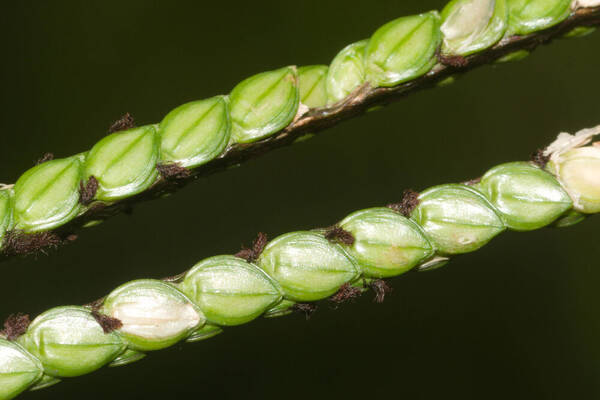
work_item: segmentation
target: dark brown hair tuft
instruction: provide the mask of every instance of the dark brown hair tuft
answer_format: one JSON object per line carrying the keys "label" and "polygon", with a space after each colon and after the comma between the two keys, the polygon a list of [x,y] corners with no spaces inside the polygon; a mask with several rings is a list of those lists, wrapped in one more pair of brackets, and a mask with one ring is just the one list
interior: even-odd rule
{"label": "dark brown hair tuft", "polygon": [[329,300],[334,303],[339,304],[352,300],[361,296],[362,292],[359,288],[353,286],[347,283],[342,285],[337,293],[332,296]]}
{"label": "dark brown hair tuft", "polygon": [[135,121],[132,115],[128,111],[127,113],[114,122],[109,128],[108,133],[113,133],[121,131],[129,130],[130,129],[135,128]]}
{"label": "dark brown hair tuft", "polygon": [[388,204],[387,207],[395,211],[400,213],[408,218],[416,207],[420,204],[419,193],[412,190],[413,189],[408,189],[403,192],[403,196],[401,202],[397,203]]}
{"label": "dark brown hair tuft", "polygon": [[538,149],[538,150],[534,152],[531,156],[531,161],[535,164],[542,169],[546,167],[546,166],[550,160],[550,156],[544,154],[545,149]]}
{"label": "dark brown hair tuft", "polygon": [[462,56],[458,55],[445,55],[438,51],[438,60],[443,64],[455,68],[463,68],[469,65],[468,59]]}
{"label": "dark brown hair tuft", "polygon": [[48,161],[50,161],[54,159],[54,154],[49,152],[47,153],[45,153],[41,158],[37,160],[36,165],[39,165],[44,163]]}
{"label": "dark brown hair tuft", "polygon": [[385,296],[393,291],[393,288],[388,285],[384,280],[379,279],[372,281],[369,285],[375,293],[374,302],[381,303],[385,300]]}
{"label": "dark brown hair tuft", "polygon": [[33,233],[27,233],[18,229],[14,229],[7,232],[4,238],[3,245],[3,250],[6,255],[23,255],[37,253],[44,253],[45,248],[56,247],[64,243],[60,236],[55,233],[50,231]]}
{"label": "dark brown hair tuft", "polygon": [[336,225],[333,226],[328,228],[327,229],[324,235],[327,240],[332,241],[336,241],[343,244],[351,246],[355,243],[355,239],[354,235],[350,232]]}
{"label": "dark brown hair tuft", "polygon": [[79,200],[82,205],[89,205],[93,200],[96,194],[99,187],[99,183],[97,179],[92,175],[88,179],[88,180],[84,185],[84,180],[80,181],[79,190],[80,198]]}
{"label": "dark brown hair tuft", "polygon": [[8,316],[4,323],[4,329],[2,332],[6,337],[9,341],[13,341],[24,334],[27,330],[31,322],[28,314],[16,313]]}
{"label": "dark brown hair tuft", "polygon": [[119,319],[111,317],[101,313],[97,308],[92,308],[91,314],[98,323],[102,328],[104,333],[107,334],[119,329],[123,326],[122,322]]}
{"label": "dark brown hair tuft", "polygon": [[162,178],[166,180],[175,179],[183,179],[187,178],[191,176],[191,171],[183,167],[176,163],[157,163],[156,167],[160,174]]}
{"label": "dark brown hair tuft", "polygon": [[255,262],[262,253],[268,242],[268,238],[266,234],[262,232],[259,232],[256,239],[255,239],[251,248],[243,247],[239,252],[234,255],[237,257],[242,258],[249,262]]}
{"label": "dark brown hair tuft", "polygon": [[481,177],[473,179],[463,182],[464,185],[471,186],[475,185],[481,182],[482,178]]}
{"label": "dark brown hair tuft", "polygon": [[295,303],[291,308],[293,311],[298,312],[305,314],[306,319],[309,320],[314,313],[316,311],[318,307],[316,304],[308,303]]}

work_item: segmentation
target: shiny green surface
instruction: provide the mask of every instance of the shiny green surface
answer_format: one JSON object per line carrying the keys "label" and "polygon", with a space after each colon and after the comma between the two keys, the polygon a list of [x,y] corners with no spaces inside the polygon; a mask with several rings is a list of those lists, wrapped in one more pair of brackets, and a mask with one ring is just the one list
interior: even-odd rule
{"label": "shiny green surface", "polygon": [[29,327],[26,334],[19,339],[19,343],[33,355],[40,360],[46,373],[56,377],[74,377],[89,373],[101,367],[114,358],[125,349],[125,345],[117,333],[105,334],[102,329],[86,308],[74,306],[54,308],[38,316]]}
{"label": "shiny green surface", "polygon": [[12,213],[13,208],[11,202],[12,202],[11,195],[11,191],[4,189],[6,190],[0,190],[0,247],[5,234],[11,227],[13,218]]}
{"label": "shiny green surface", "polygon": [[257,141],[284,128],[294,119],[298,110],[299,102],[299,96],[296,67],[291,66],[258,74],[243,81],[232,90],[230,97],[231,117],[233,125],[233,138],[235,142],[246,143]]}
{"label": "shiny green surface", "polygon": [[503,222],[490,203],[486,200],[484,196],[475,190],[463,185],[445,185],[428,189],[419,196],[420,203],[410,217],[421,226],[433,243],[437,251],[441,254],[446,255],[467,253],[478,249],[487,243],[506,228]]}
{"label": "shiny green surface", "polygon": [[348,253],[354,257],[359,265],[363,274],[367,277],[381,278],[399,275],[411,269],[434,254],[434,249],[418,225],[398,213],[386,208],[373,208],[353,213],[340,222],[340,226],[354,235],[355,243],[347,247]]}
{"label": "shiny green surface", "polygon": [[159,132],[161,147],[161,159],[167,162],[174,162],[184,167],[197,167],[215,158],[224,150],[230,139],[231,127],[228,100],[225,96],[219,96],[208,99],[191,102],[178,107],[169,113],[160,124]]}
{"label": "shiny green surface", "polygon": [[121,354],[111,362],[107,365],[110,367],[118,367],[130,364],[140,360],[144,358],[146,354],[132,349],[128,349]]}
{"label": "shiny green surface", "polygon": [[[600,392],[594,377],[598,352],[596,243],[598,220],[592,217],[570,230],[546,229],[529,234],[507,233],[475,254],[455,259],[445,269],[429,274],[409,274],[391,283],[395,289],[382,305],[373,305],[370,296],[334,309],[325,303],[307,324],[302,314],[232,329],[210,342],[178,346],[121,370],[101,370],[86,378],[70,380],[22,398],[168,398],[176,396],[278,397],[292,386],[297,397],[390,396],[475,399],[538,398],[597,398]],[[99,297],[116,284],[141,276],[160,277],[172,274],[208,255],[236,251],[261,229],[273,235],[292,229],[332,224],[351,210],[398,201],[403,188],[420,190],[437,182],[457,182],[481,175],[488,167],[514,159],[523,159],[562,130],[596,124],[596,50],[598,34],[575,41],[557,41],[523,62],[467,74],[454,86],[418,94],[384,110],[348,122],[314,141],[273,153],[236,170],[203,180],[171,198],[140,206],[131,217],[115,217],[64,251],[37,259],[13,259],[4,271],[2,317],[17,310],[35,313],[53,304],[84,303]],[[420,1],[370,3],[360,2],[300,2],[291,9],[282,2],[240,3],[241,12],[230,14],[231,3],[107,2],[100,4],[63,2],[16,2],[5,5],[6,21],[0,28],[8,39],[5,44],[7,78],[4,87],[3,182],[12,182],[47,150],[63,156],[89,148],[114,118],[130,110],[140,124],[160,120],[171,108],[191,100],[226,92],[247,74],[293,62],[306,63],[325,62],[347,42],[364,37],[390,18],[444,6],[444,2]],[[220,18],[197,20],[210,11],[233,19],[225,28]],[[198,37],[212,37],[218,32],[218,46],[200,46]],[[285,33],[274,35],[273,20],[285,21]],[[509,378],[504,385],[496,385],[498,375]],[[380,352],[379,343],[394,343]],[[208,62],[208,51],[220,62]],[[377,384],[346,384],[369,381]],[[23,280],[23,273],[36,278]]]}
{"label": "shiny green surface", "polygon": [[368,40],[363,40],[347,46],[339,52],[333,60],[329,68],[326,84],[328,94],[329,104],[336,103],[344,99],[365,82],[366,76],[364,54]]}
{"label": "shiny green surface", "polygon": [[[268,318],[283,316],[295,311],[312,312],[315,306],[306,303],[331,298],[333,304],[348,301],[373,287],[379,299],[385,292],[385,285],[376,279],[396,277],[414,268],[423,271],[438,269],[449,263],[449,256],[477,250],[507,228],[518,231],[537,229],[553,223],[557,226],[570,226],[580,222],[584,216],[573,204],[590,206],[590,202],[600,202],[600,148],[593,146],[572,150],[563,149],[577,137],[563,134],[554,146],[561,149],[551,155],[552,162],[547,168],[559,178],[530,162],[518,162],[502,164],[489,170],[477,183],[434,186],[421,193],[405,192],[403,201],[385,208],[372,208],[354,212],[330,228],[294,232],[282,235],[267,243],[263,233],[246,252],[248,260],[226,254],[202,260],[184,274],[163,280],[135,280],[120,286],[106,297],[87,307],[62,307],[53,309],[36,318],[18,342],[42,364],[38,370],[24,364],[22,355],[15,362],[15,356],[4,351],[0,339],[0,377],[9,387],[6,397],[15,395],[26,387],[37,389],[58,383],[58,378],[76,376],[93,371],[103,366],[123,366],[144,358],[146,351],[162,349],[182,341],[197,342],[219,335],[225,327],[247,323],[262,315]],[[569,195],[562,187],[563,181],[569,184]]]}
{"label": "shiny green surface", "polygon": [[188,338],[186,338],[186,342],[190,342],[191,343],[208,339],[220,334],[224,331],[220,327],[213,325],[207,324],[203,326],[203,327],[192,332]]}
{"label": "shiny green surface", "polygon": [[161,281],[148,279],[133,281],[121,286],[110,293],[103,303],[103,311],[108,315],[121,321],[123,325],[120,331],[131,349],[143,351],[157,350],[170,346],[188,336],[191,332],[204,324],[205,318],[201,311],[185,296],[169,284]]}
{"label": "shiny green surface", "polygon": [[399,18],[384,25],[374,33],[365,50],[366,70],[367,80],[374,86],[393,86],[416,78],[428,72],[435,64],[437,60],[435,53],[441,41],[440,24],[440,16],[436,10],[428,13],[412,16]]}
{"label": "shiny green surface", "polygon": [[327,106],[328,95],[327,94],[326,80],[329,68],[327,65],[316,65],[314,66],[310,66],[300,67],[298,70],[298,81],[300,102],[310,108],[315,108]]}
{"label": "shiny green surface", "polygon": [[509,8],[509,32],[513,34],[524,35],[537,31],[549,28],[559,23],[568,17],[571,11],[571,0],[506,0]]}
{"label": "shiny green surface", "polygon": [[570,197],[553,176],[539,168],[525,162],[502,164],[485,173],[477,188],[483,192],[500,213],[507,227],[519,231],[524,231],[538,229],[551,223],[572,207],[573,203]]}
{"label": "shiny green surface", "polygon": [[156,179],[158,172],[155,167],[159,157],[159,145],[156,126],[146,126],[122,132],[118,132],[105,137],[92,148],[86,158],[85,165],[85,177],[94,176],[99,182],[99,187],[95,199],[108,201],[121,199],[141,192],[148,188]]}
{"label": "shiny green surface", "polygon": [[200,307],[209,322],[226,326],[244,324],[256,318],[272,306],[281,301],[283,295],[275,282],[259,268],[239,258],[231,256],[217,256],[206,259],[195,265],[186,275],[180,286],[181,290]]}
{"label": "shiny green surface", "polygon": [[[345,107],[356,110],[354,102],[370,102],[373,86],[380,87],[379,95],[387,92],[385,88],[409,83],[430,72],[440,63],[439,51],[446,56],[464,56],[486,50],[502,39],[515,34],[526,34],[543,30],[564,20],[570,12],[570,3],[566,0],[452,0],[443,10],[441,15],[435,10],[419,14],[410,13],[383,24],[389,17],[378,21],[374,26],[380,26],[370,38],[350,44],[337,53],[330,65],[289,66],[256,74],[235,85],[229,95],[220,95],[190,102],[187,95],[184,103],[166,114],[161,123],[134,128],[134,119],[129,115],[111,128],[115,133],[102,138],[91,150],[76,156],[83,165],[72,169],[72,182],[55,183],[44,196],[45,182],[52,177],[37,174],[37,179],[28,179],[31,170],[21,176],[15,209],[11,210],[16,228],[29,232],[52,230],[87,212],[89,207],[103,206],[93,202],[115,202],[137,195],[161,181],[181,178],[186,174],[170,164],[192,169],[214,160],[218,170],[221,157],[242,155],[241,160],[245,159],[244,152],[253,153],[246,145],[282,133],[279,139],[285,139],[285,130],[294,120],[316,108],[328,106]],[[500,57],[497,62],[515,61],[527,55],[529,49],[516,49],[513,53]],[[590,32],[587,26],[573,26],[567,37],[582,36]],[[199,97],[194,81],[206,85],[213,81],[210,74],[203,80],[186,81],[187,86],[196,88],[191,98]],[[454,75],[437,82],[436,86],[446,86],[456,79]],[[292,142],[299,143],[310,137],[312,132],[304,132]],[[365,104],[370,112],[380,108],[381,97],[373,105]],[[351,111],[335,117],[334,121],[353,116]],[[319,119],[327,117],[327,110],[320,114],[312,111]],[[99,182],[98,191],[94,191],[92,176]],[[79,205],[79,184],[85,196]],[[83,227],[91,227],[95,221],[82,222]],[[593,7],[593,3],[578,3],[578,7],[584,6]],[[270,65],[290,65],[287,60]],[[98,132],[97,126],[84,132]],[[159,113],[172,108],[174,104],[170,104]],[[208,56],[202,62],[212,64]],[[330,42],[321,40],[314,43],[326,44]],[[239,59],[230,62],[239,66]],[[98,91],[106,94],[106,87]],[[510,27],[507,31],[507,13]],[[208,166],[207,173],[215,171]],[[288,42],[284,48],[292,49]],[[227,151],[235,146],[234,153]],[[356,96],[348,99],[353,92]]]}
{"label": "shiny green surface", "polygon": [[21,176],[14,187],[14,215],[17,228],[30,232],[51,229],[64,224],[74,217],[80,210],[79,199],[79,183],[81,178],[80,165],[80,158],[76,156],[70,158],[53,160],[33,167]]}
{"label": "shiny green surface", "polygon": [[339,246],[331,243],[320,234],[309,232],[294,232],[279,237],[270,242],[261,255],[257,263],[262,269],[279,282],[285,294],[286,298],[297,301],[312,301],[325,298],[335,293],[343,284],[358,278],[359,274],[354,262],[349,258]]}
{"label": "shiny green surface", "polygon": [[499,41],[504,35],[507,28],[508,18],[508,11],[506,0],[454,0],[446,5],[441,14],[442,19],[441,30],[443,37],[442,53],[465,56],[490,47]]}
{"label": "shiny green surface", "polygon": [[3,360],[0,364],[0,399],[5,400],[11,399],[28,388],[42,377],[43,372],[43,368],[40,362],[29,354],[20,346],[7,340],[0,338],[0,360]]}

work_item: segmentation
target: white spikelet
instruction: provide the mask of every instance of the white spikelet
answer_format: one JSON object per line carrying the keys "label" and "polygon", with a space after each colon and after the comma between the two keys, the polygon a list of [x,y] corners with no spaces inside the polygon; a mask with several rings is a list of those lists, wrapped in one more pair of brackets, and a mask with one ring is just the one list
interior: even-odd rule
{"label": "white spikelet", "polygon": [[135,301],[120,304],[112,310],[112,317],[119,319],[123,325],[121,329],[122,332],[145,338],[151,340],[160,340],[174,337],[196,326],[200,323],[200,317],[192,305],[183,303],[164,297],[141,296]]}
{"label": "white spikelet", "polygon": [[573,5],[573,9],[586,8],[595,7],[600,6],[600,0],[574,0]]}
{"label": "white spikelet", "polygon": [[454,13],[447,18],[441,28],[446,44],[455,40],[461,40],[461,46],[452,50],[459,53],[467,49],[472,43],[487,27],[494,13],[496,0],[471,0],[458,7]]}
{"label": "white spikelet", "polygon": [[552,161],[559,161],[560,155],[572,149],[584,146],[590,143],[594,136],[600,135],[600,125],[596,126],[596,127],[584,129],[573,135],[564,132],[559,134],[556,140],[545,149],[544,155],[550,156]]}

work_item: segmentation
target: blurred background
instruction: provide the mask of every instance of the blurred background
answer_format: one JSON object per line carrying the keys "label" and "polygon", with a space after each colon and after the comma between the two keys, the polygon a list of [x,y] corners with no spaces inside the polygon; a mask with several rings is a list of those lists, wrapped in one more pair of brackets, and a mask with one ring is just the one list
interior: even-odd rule
{"label": "blurred background", "polygon": [[[203,342],[178,346],[148,355],[143,361],[121,368],[109,368],[19,397],[25,399],[112,399],[199,396],[228,398],[344,398],[365,397],[427,399],[537,399],[598,398],[600,394],[600,274],[598,237],[600,218],[590,218],[574,228],[503,234],[479,252],[454,259],[447,267],[430,273],[410,273],[391,281],[394,291],[383,304],[373,304],[371,294],[335,310],[324,303],[308,322],[301,314],[250,323]],[[120,284],[136,278],[158,278],[182,272],[204,257],[235,252],[262,230],[272,237],[289,231],[331,225],[352,211],[399,200],[404,188],[420,190],[433,185],[474,178],[498,163],[525,159],[560,133],[600,124],[600,33],[576,40],[558,40],[519,63],[476,69],[449,87],[421,92],[382,110],[344,123],[309,141],[269,153],[238,168],[200,180],[169,198],[139,205],[131,216],[121,215],[82,233],[75,243],[40,258],[16,259],[0,264],[0,320],[17,311],[36,315],[56,305],[82,304],[101,297]],[[237,82],[255,73],[288,65],[327,64],[344,45],[370,36],[376,28],[393,18],[445,6],[441,0],[199,2],[195,1],[22,1],[5,3],[0,18],[2,44],[0,130],[0,182],[11,183],[47,151],[61,157],[89,149],[124,112],[131,112],[139,124],[158,122],[169,110],[184,102],[229,92]]]}

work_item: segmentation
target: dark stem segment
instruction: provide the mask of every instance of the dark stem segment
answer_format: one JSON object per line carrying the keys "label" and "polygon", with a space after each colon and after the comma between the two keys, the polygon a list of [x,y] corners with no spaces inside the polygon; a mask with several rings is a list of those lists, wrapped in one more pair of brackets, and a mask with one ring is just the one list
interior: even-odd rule
{"label": "dark stem segment", "polygon": [[[600,7],[579,9],[563,22],[552,28],[525,36],[514,36],[505,38],[491,48],[473,55],[456,59],[443,58],[429,73],[415,80],[390,88],[373,88],[368,83],[361,86],[345,99],[329,107],[312,109],[298,118],[282,131],[267,138],[254,143],[232,145],[217,158],[184,174],[180,173],[171,174],[173,170],[167,171],[168,179],[162,177],[148,190],[135,196],[110,204],[100,204],[92,203],[90,209],[64,226],[57,229],[59,238],[64,236],[64,232],[73,232],[91,221],[107,219],[116,214],[130,210],[134,204],[160,197],[167,193],[174,192],[197,179],[223,170],[256,157],[274,149],[292,144],[297,139],[308,133],[318,133],[343,121],[357,116],[376,106],[385,106],[417,91],[434,87],[443,80],[459,73],[463,73],[480,66],[492,63],[502,57],[519,50],[532,51],[542,44],[546,44],[580,26],[591,26],[600,25]],[[111,127],[112,131],[133,125],[133,120],[130,115],[126,115]],[[0,260],[7,259],[10,255],[35,253],[37,251],[3,252]],[[50,247],[57,244],[50,242]]]}

